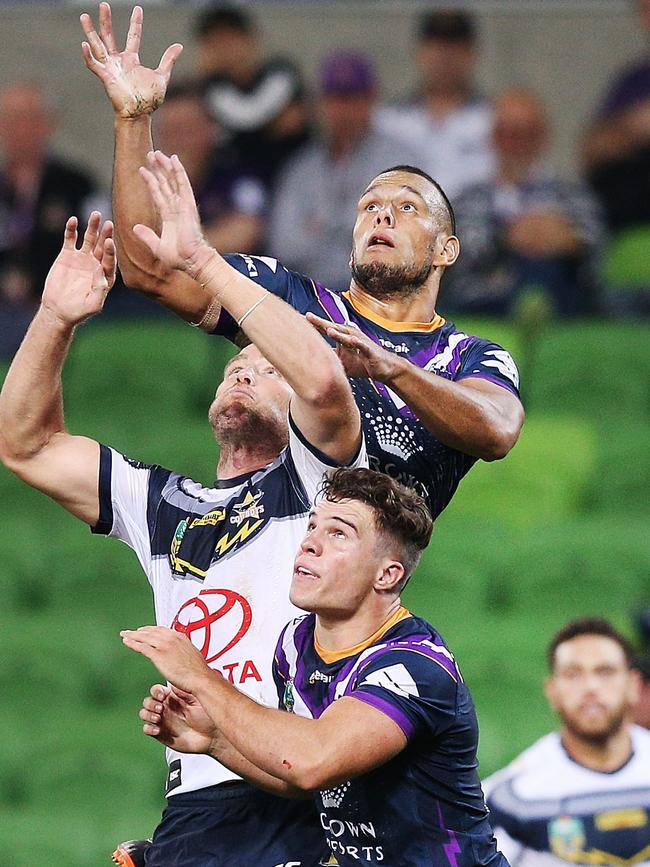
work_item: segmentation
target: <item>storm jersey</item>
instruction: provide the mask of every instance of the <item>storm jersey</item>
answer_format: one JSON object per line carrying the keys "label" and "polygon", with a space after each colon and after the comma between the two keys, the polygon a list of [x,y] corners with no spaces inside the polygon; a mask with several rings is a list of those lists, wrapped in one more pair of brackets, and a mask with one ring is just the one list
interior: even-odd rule
{"label": "storm jersey", "polygon": [[431,625],[400,608],[386,624],[359,647],[336,654],[316,651],[313,613],[292,621],[284,630],[277,645],[274,668],[280,706],[303,717],[317,718],[337,699],[349,695],[382,711],[400,727],[409,741],[405,749],[390,761],[368,773],[317,794],[317,804],[329,851],[320,863],[335,865],[381,864],[385,867],[471,867],[507,867],[507,862],[496,849],[477,772],[478,727],[473,702],[452,654]]}
{"label": "storm jersey", "polygon": [[[156,623],[186,633],[209,664],[257,702],[270,706],[278,706],[272,672],[273,652],[282,626],[299,611],[288,600],[295,555],[306,530],[307,516],[325,472],[332,468],[324,456],[309,446],[290,420],[289,446],[270,464],[259,471],[217,482],[210,488],[169,470],[134,461],[105,446],[101,447],[100,480],[100,519],[93,531],[117,537],[134,549],[153,589]],[[167,749],[169,767],[168,796],[217,784],[238,777],[208,756],[180,754]],[[364,445],[352,465],[366,466]]]}
{"label": "storm jersey", "polygon": [[650,732],[635,726],[631,729],[633,756],[616,772],[600,772],[589,769],[572,760],[562,745],[559,733],[554,732],[540,739],[504,769],[493,775],[485,783],[492,823],[500,846],[514,867],[564,867],[568,864],[648,867],[650,863]]}
{"label": "storm jersey", "polygon": [[[396,323],[383,319],[352,301],[347,293],[340,294],[327,289],[307,277],[288,270],[273,258],[242,255],[230,255],[225,257],[233,267],[287,302],[301,313],[311,312],[335,322],[355,325],[377,344],[408,359],[414,365],[453,381],[474,377],[490,381],[518,396],[519,377],[515,363],[507,351],[497,344],[466,334],[438,315],[431,323]],[[435,518],[449,503],[460,481],[477,459],[445,445],[430,433],[398,395],[382,383],[368,379],[352,379],[351,384],[360,412],[371,468],[382,471],[415,489],[425,498]],[[237,324],[223,309],[215,333],[232,338],[238,333]]]}

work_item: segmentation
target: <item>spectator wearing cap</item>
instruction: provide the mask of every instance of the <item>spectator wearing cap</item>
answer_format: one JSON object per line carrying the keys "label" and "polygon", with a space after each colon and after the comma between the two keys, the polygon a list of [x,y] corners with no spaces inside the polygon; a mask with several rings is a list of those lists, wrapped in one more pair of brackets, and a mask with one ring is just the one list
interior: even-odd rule
{"label": "spectator wearing cap", "polygon": [[272,253],[290,268],[310,274],[332,289],[347,289],[350,281],[350,227],[354,223],[358,198],[370,177],[395,164],[417,164],[419,154],[393,136],[372,128],[371,119],[377,96],[376,72],[368,59],[359,53],[339,52],[326,57],[321,67],[316,105],[319,123],[319,137],[291,160],[280,180],[271,211],[269,245]]}
{"label": "spectator wearing cap", "polygon": [[302,77],[296,65],[285,58],[262,59],[264,43],[249,14],[240,7],[219,4],[208,7],[198,16],[195,27],[196,47],[196,73],[204,87],[206,103],[214,119],[225,132],[244,163],[252,168],[268,183],[272,183],[284,162],[308,141],[310,134]]}
{"label": "spectator wearing cap", "polygon": [[381,107],[374,120],[378,129],[402,136],[422,150],[421,167],[432,175],[452,198],[467,186],[487,180],[493,170],[494,164],[490,143],[492,116],[490,103],[475,91],[474,76],[478,55],[476,26],[469,14],[455,10],[438,10],[423,15],[417,23],[415,60],[419,76],[419,86],[415,97],[402,101],[399,105]]}

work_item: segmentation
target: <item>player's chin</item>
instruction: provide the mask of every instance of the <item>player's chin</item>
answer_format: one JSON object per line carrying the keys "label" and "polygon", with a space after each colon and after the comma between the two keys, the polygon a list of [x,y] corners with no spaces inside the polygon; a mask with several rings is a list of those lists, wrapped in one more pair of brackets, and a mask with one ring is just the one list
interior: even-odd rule
{"label": "player's chin", "polygon": [[302,610],[308,611],[312,611],[315,603],[317,590],[314,582],[315,578],[308,578],[298,573],[294,573],[290,589],[289,598],[291,603]]}

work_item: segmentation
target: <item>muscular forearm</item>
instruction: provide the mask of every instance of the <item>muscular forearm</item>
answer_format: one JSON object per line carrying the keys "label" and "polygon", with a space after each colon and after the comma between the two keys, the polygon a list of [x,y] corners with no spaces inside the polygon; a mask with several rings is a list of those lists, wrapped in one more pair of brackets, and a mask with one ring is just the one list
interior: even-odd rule
{"label": "muscular forearm", "polygon": [[500,400],[495,399],[491,394],[453,382],[415,366],[404,359],[397,358],[393,374],[385,382],[415,413],[426,428],[443,443],[458,450],[485,460],[494,460],[504,457],[517,439],[523,420],[523,411],[517,399],[504,392],[505,397]]}
{"label": "muscular forearm", "polygon": [[316,772],[318,761],[325,751],[317,720],[304,719],[281,711],[263,707],[243,694],[217,674],[209,671],[194,688],[193,692],[218,729],[241,757],[254,768],[295,788],[305,791],[318,787],[319,782]]}
{"label": "muscular forearm", "polygon": [[223,307],[238,321],[246,315],[243,325],[245,334],[283,375],[301,398],[313,404],[321,404],[325,401],[333,402],[341,394],[349,391],[342,366],[329,346],[303,316],[283,301],[230,266],[216,251],[205,249],[199,278],[208,293],[216,297]]}
{"label": "muscular forearm", "polygon": [[8,371],[0,396],[0,438],[2,457],[6,463],[16,460],[25,460],[37,453],[54,435],[64,429],[61,377],[62,368],[70,347],[74,329],[69,325],[62,323],[51,311],[41,306],[34,319]]}
{"label": "muscular forearm", "polygon": [[290,799],[302,799],[310,797],[308,793],[275,776],[267,773],[259,768],[243,756],[221,733],[213,741],[208,754],[251,784],[275,795]]}
{"label": "muscular forearm", "polygon": [[[200,322],[211,300],[194,280],[182,272],[163,268],[147,247],[133,233],[133,226],[139,223],[160,231],[159,220],[149,191],[138,170],[146,163],[147,153],[152,150],[151,115],[145,114],[135,118],[115,117],[115,153],[113,183],[113,210],[118,258],[123,279],[127,286],[140,290],[188,321]],[[218,311],[212,310],[217,317]]]}

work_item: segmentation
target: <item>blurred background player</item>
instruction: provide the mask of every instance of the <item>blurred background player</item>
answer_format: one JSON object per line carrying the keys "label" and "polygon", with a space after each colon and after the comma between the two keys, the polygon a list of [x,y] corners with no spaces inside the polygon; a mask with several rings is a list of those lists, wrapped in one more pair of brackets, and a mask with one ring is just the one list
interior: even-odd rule
{"label": "blurred background player", "polygon": [[[518,371],[510,355],[500,345],[465,334],[435,312],[441,276],[459,255],[453,210],[441,187],[417,168],[398,166],[374,178],[359,201],[354,231],[350,291],[342,296],[266,257],[234,256],[228,263],[301,311],[328,317],[330,321],[310,319],[339,345],[361,414],[371,464],[423,493],[435,518],[449,502],[463,476],[479,458],[494,460],[504,457],[518,439],[524,414],[518,395]],[[151,114],[164,98],[173,60],[181,46],[170,46],[154,74],[140,65],[137,57],[143,10],[134,8],[125,53],[117,50],[108,4],[100,4],[100,33],[96,32],[88,15],[81,18],[88,41],[83,48],[87,67],[101,79],[115,111],[114,209],[124,282],[168,306],[181,317],[206,330],[238,340],[237,323],[221,310],[218,298],[210,297],[201,285],[183,273],[165,268],[129,229],[137,223],[153,227],[157,221],[139,171],[151,146]]]}
{"label": "blurred background player", "polygon": [[[358,411],[341,363],[303,317],[229,266],[202,238],[192,191],[180,163],[159,156],[146,175],[159,210],[162,238],[140,227],[164,260],[192,270],[208,286],[213,286],[256,344],[250,344],[230,361],[207,415],[219,448],[217,479],[210,488],[162,467],[135,461],[93,440],[68,434],[63,419],[61,373],[77,325],[101,309],[107,292],[93,291],[99,215],[94,212],[83,247],[70,263],[71,221],[66,235],[66,247],[53,266],[39,310],[11,366],[0,395],[0,458],[21,480],[47,494],[99,534],[117,537],[135,550],[152,587],[157,621],[194,637],[210,664],[260,700],[275,704],[271,666],[276,637],[287,618],[297,614],[288,597],[291,566],[316,491],[325,472],[339,464],[365,462]],[[149,867],[273,865],[307,858],[322,839],[315,812],[309,803],[282,801],[254,790],[212,759],[184,757],[169,752],[168,803],[145,858]],[[230,611],[241,619],[229,644],[209,624]],[[164,200],[160,184],[176,193]]]}
{"label": "blurred background player", "polygon": [[649,863],[650,859],[650,733],[632,723],[632,710],[639,697],[638,675],[633,669],[630,643],[605,620],[594,618],[570,622],[553,637],[547,653],[551,673],[544,688],[550,704],[560,718],[561,729],[543,737],[504,769],[484,782],[492,821],[500,848],[514,867],[558,867],[567,863],[612,865]]}
{"label": "blurred background player", "polygon": [[[433,627],[401,606],[400,595],[430,538],[432,521],[424,503],[414,492],[369,469],[336,471],[323,482],[323,493],[311,513],[306,534],[296,555],[290,592],[294,604],[313,613],[291,621],[282,632],[276,648],[274,667],[280,711],[261,707],[213,673],[185,637],[155,626],[121,633],[125,645],[149,658],[171,684],[192,694],[186,698],[160,686],[144,704],[145,732],[182,748],[219,755],[252,780],[287,797],[308,793],[314,796],[329,851],[318,863],[341,865],[377,864],[446,867],[451,863],[508,867],[497,851],[477,773],[478,725],[471,696],[451,652]],[[199,731],[192,729],[198,715]]]}
{"label": "blurred background player", "polygon": [[261,52],[260,38],[250,13],[239,5],[213,4],[200,12],[195,25],[196,49],[196,72],[203,87],[206,103],[214,119],[225,131],[233,147],[245,163],[270,185],[290,155],[308,140],[310,133],[302,77],[295,64],[284,58],[263,59]]}
{"label": "blurred background player", "polygon": [[545,294],[553,308],[560,314],[574,315],[592,310],[596,303],[596,273],[603,233],[598,205],[588,189],[582,185],[561,178],[548,163],[549,123],[544,106],[533,93],[513,88],[501,94],[495,104],[492,140],[496,158],[496,172],[491,180],[467,188],[455,201],[458,229],[463,245],[463,255],[450,275],[448,300],[451,308],[479,314],[508,315],[515,310],[524,290],[533,288]]}
{"label": "blurred background player", "polygon": [[395,134],[374,129],[370,121],[378,94],[378,82],[373,64],[363,55],[351,52],[337,52],[326,57],[320,68],[316,105],[319,124],[318,137],[287,162],[278,184],[269,221],[268,250],[288,267],[305,274],[316,275],[323,284],[334,290],[344,291],[350,284],[350,225],[355,215],[359,190],[363,189],[369,177],[392,164],[417,164],[419,156],[416,149],[396,139]]}
{"label": "blurred background player", "polygon": [[490,102],[476,90],[475,74],[479,51],[476,23],[469,12],[456,9],[442,9],[422,14],[417,23],[414,52],[419,81],[417,93],[400,101],[399,105],[382,107],[376,114],[376,122],[379,128],[390,134],[397,135],[420,152],[418,164],[438,181],[452,199],[467,186],[488,180],[494,165],[490,139],[492,108]]}

